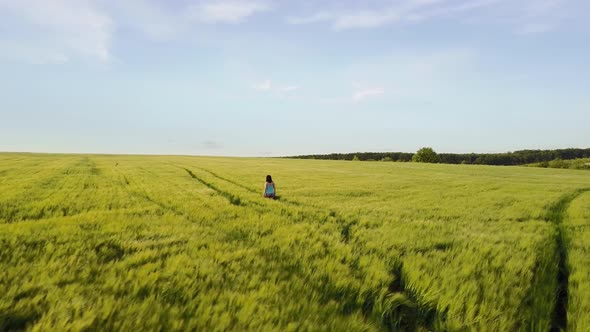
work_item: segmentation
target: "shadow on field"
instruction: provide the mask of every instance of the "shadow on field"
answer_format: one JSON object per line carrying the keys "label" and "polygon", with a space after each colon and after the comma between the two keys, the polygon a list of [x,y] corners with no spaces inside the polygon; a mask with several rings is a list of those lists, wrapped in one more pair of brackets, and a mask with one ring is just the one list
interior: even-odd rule
{"label": "shadow on field", "polygon": [[0,313],[0,331],[21,331],[25,330],[32,325],[41,318],[41,313],[32,308],[23,308],[19,309],[13,309]]}
{"label": "shadow on field", "polygon": [[281,196],[279,195],[277,195],[273,197],[263,197],[266,198],[270,200],[274,200],[279,201],[281,200]]}
{"label": "shadow on field", "polygon": [[112,240],[108,241],[104,241],[95,246],[95,252],[99,261],[104,264],[113,261],[121,260],[124,255],[125,255],[125,251],[123,247],[119,244]]}

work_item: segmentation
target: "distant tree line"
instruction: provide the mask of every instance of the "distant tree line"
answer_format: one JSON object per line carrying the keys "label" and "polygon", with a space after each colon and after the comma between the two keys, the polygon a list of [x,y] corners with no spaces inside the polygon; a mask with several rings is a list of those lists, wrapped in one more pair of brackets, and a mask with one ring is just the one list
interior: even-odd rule
{"label": "distant tree line", "polygon": [[287,157],[287,158],[302,159],[311,159],[334,160],[354,160],[356,155],[358,160],[365,161],[394,161],[407,162],[412,160],[414,153],[396,152],[359,152],[355,153],[337,153],[314,155],[304,155]]}
{"label": "distant tree line", "polygon": [[[500,153],[490,153],[486,154],[478,153],[461,154],[451,153],[437,153],[437,162],[449,164],[471,164],[494,165],[519,165],[535,163],[547,162],[558,159],[563,160],[567,160],[581,158],[590,158],[590,148],[586,149],[570,148],[566,149],[546,150],[521,150],[512,152]],[[346,160],[375,161],[388,161],[407,162],[411,161],[415,154],[403,152],[358,152],[354,153],[338,153],[314,155],[305,155],[288,157],[288,158],[305,159]]]}
{"label": "distant tree line", "polygon": [[548,168],[552,168],[575,169],[581,169],[590,170],[590,158],[579,158],[575,159],[568,160],[558,159],[554,159],[554,160],[537,163],[528,164],[528,166]]}

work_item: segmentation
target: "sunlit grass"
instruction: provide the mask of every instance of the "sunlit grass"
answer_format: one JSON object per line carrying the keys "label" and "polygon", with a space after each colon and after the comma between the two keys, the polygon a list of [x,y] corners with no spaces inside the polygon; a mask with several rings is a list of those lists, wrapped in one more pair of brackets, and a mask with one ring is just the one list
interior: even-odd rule
{"label": "sunlit grass", "polygon": [[[590,172],[533,168],[236,158],[0,154],[0,290],[0,330],[23,328],[42,331],[96,329],[101,330],[305,330],[369,331],[378,330],[547,330],[551,323],[557,284],[557,228],[547,216],[554,203],[575,190],[590,187]],[[590,308],[582,302],[588,295],[588,271],[572,267],[584,265],[584,255],[575,253],[586,237],[579,237],[569,256],[571,280],[580,280],[570,296],[571,322],[581,328]],[[576,223],[588,222],[586,195],[572,201],[570,215]],[[262,194],[265,174],[273,174],[280,200],[263,199]]]}

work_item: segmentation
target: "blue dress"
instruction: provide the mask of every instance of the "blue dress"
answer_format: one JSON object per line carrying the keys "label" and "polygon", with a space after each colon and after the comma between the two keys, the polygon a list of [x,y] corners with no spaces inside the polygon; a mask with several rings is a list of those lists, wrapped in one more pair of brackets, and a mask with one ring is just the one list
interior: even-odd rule
{"label": "blue dress", "polygon": [[266,187],[265,194],[266,195],[274,195],[275,193],[274,183],[268,183]]}

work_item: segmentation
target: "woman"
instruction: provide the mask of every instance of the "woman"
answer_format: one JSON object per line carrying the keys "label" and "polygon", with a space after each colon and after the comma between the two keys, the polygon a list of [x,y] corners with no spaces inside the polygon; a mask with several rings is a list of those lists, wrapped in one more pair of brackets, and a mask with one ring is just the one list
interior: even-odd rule
{"label": "woman", "polygon": [[270,198],[275,199],[276,197],[276,188],[271,176],[272,175],[267,175],[266,177],[266,181],[265,183],[263,196],[267,198]]}

